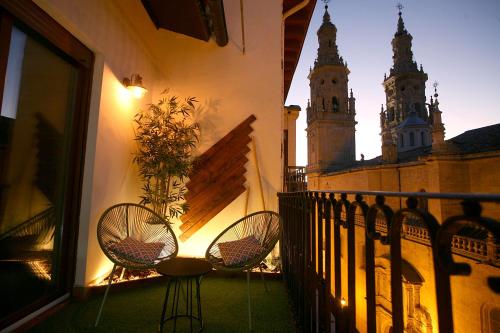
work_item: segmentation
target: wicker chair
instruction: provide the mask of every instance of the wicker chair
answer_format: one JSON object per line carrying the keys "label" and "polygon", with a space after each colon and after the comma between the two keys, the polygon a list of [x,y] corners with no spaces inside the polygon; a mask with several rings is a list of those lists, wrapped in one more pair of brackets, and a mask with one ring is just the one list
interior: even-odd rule
{"label": "wicker chair", "polygon": [[174,232],[166,221],[149,208],[133,203],[125,203],[112,206],[105,211],[100,218],[97,228],[97,237],[103,252],[114,264],[108,279],[108,284],[94,325],[97,327],[109,290],[116,267],[120,266],[125,269],[142,270],[154,268],[157,263],[175,257],[178,251],[178,244]]}
{"label": "wicker chair", "polygon": [[[250,273],[252,268],[259,267],[264,284],[265,284],[261,263],[272,250],[275,246],[280,236],[280,229],[281,221],[280,217],[277,213],[270,211],[260,211],[249,215],[237,221],[221,232],[209,246],[206,252],[206,259],[211,262],[215,269],[227,271],[246,271],[247,275],[248,310],[249,322],[249,329],[252,330],[251,317],[250,282]],[[242,260],[233,260],[233,263],[228,263],[227,256],[227,250],[223,250],[229,245],[237,244],[238,243],[252,244],[250,245],[258,250],[254,251],[250,251],[250,255]],[[240,247],[233,252],[244,253],[247,249]],[[254,240],[247,243],[248,239]]]}

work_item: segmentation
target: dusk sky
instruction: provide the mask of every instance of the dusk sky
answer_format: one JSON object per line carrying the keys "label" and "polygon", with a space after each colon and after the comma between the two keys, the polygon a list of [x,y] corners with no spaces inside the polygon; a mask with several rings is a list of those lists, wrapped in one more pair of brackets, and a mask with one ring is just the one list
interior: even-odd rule
{"label": "dusk sky", "polygon": [[[406,28],[413,38],[413,51],[414,59],[428,75],[426,94],[428,101],[433,91],[432,82],[438,81],[439,102],[446,131],[445,139],[449,139],[469,129],[500,123],[500,0],[409,0],[401,2],[404,7],[402,11]],[[347,63],[350,71],[348,87],[353,89],[356,100],[356,159],[362,152],[367,160],[381,154],[381,145],[379,119],[381,104],[385,104],[385,95],[382,84],[384,73],[388,73],[392,63],[392,51],[391,42],[397,27],[397,0],[333,0],[328,3],[330,16],[337,29],[337,42],[339,53]],[[318,0],[286,103],[300,105],[302,110],[297,123],[297,165],[307,165],[306,124],[306,105],[310,94],[308,74],[317,54],[318,41],[316,33],[321,24],[324,11],[324,3]]]}

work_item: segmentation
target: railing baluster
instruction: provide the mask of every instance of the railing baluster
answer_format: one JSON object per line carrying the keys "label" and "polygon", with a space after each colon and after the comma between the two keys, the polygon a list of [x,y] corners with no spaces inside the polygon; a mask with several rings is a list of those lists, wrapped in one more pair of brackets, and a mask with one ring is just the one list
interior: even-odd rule
{"label": "railing baluster", "polygon": [[375,227],[378,210],[375,205],[368,209],[365,221],[365,266],[367,305],[367,333],[376,333],[376,313],[375,278],[375,249],[374,242],[377,238],[375,232]]}
{"label": "railing baluster", "polygon": [[[481,202],[500,202],[500,195],[476,195],[456,194],[337,191],[333,192],[300,192],[279,194],[279,209],[283,220],[282,239],[280,244],[283,274],[301,331],[308,332],[332,332],[332,314],[335,319],[335,332],[351,332],[363,331],[362,327],[357,327],[356,290],[361,287],[355,284],[361,280],[356,275],[356,240],[356,226],[365,228],[365,247],[366,333],[374,333],[383,322],[377,324],[377,306],[384,304],[384,286],[377,297],[375,269],[375,242],[379,241],[381,245],[390,245],[391,294],[392,310],[387,310],[392,317],[392,332],[402,332],[415,323],[415,317],[409,317],[406,323],[403,308],[403,292],[419,294],[421,289],[402,289],[402,280],[408,265],[402,257],[402,239],[406,242],[414,242],[420,246],[431,246],[432,251],[438,327],[440,332],[453,332],[453,311],[451,299],[450,275],[466,275],[471,273],[471,265],[463,263],[455,263],[452,255],[455,253],[484,264],[498,265],[498,245],[500,238],[500,225],[498,221],[481,216]],[[469,200],[463,204],[464,214],[450,217],[440,225],[432,214],[417,207],[418,198],[425,199]],[[394,215],[391,208],[385,204],[385,196],[408,198],[405,208],[399,209]],[[347,271],[342,269],[340,236],[341,226],[347,230]],[[482,238],[459,234],[465,228],[480,228],[489,232]],[[487,276],[487,284],[495,292],[500,292],[499,276]],[[375,204],[368,208],[361,194],[375,197]],[[343,309],[341,302],[342,296],[347,296],[348,307]],[[357,195],[354,202],[349,203],[346,193]],[[413,313],[418,306],[409,304],[408,311]],[[347,287],[347,295],[342,295],[342,286]],[[363,215],[364,222],[358,221],[355,217]],[[336,201],[334,193],[340,194],[340,200]],[[343,222],[343,210],[348,214]]]}
{"label": "railing baluster", "polygon": [[324,213],[325,225],[325,274],[326,288],[325,295],[326,301],[325,308],[326,332],[331,332],[332,328],[331,322],[331,318],[333,310],[331,305],[332,301],[331,284],[331,222],[331,212],[332,198],[331,194],[327,199],[325,193],[322,193],[322,198],[325,203],[324,207],[325,215]]}

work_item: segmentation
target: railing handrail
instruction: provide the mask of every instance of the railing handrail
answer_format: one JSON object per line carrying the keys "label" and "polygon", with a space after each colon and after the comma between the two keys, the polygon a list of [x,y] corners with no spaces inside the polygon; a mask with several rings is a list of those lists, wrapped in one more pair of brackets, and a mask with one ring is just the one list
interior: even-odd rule
{"label": "railing handrail", "polygon": [[[335,193],[333,194],[355,194],[375,196],[379,195],[383,196],[394,197],[419,197],[433,199],[446,199],[469,200],[477,200],[485,202],[500,202],[500,194],[476,193],[448,193],[426,192],[404,192],[382,191],[368,191],[346,190],[317,190],[311,189],[303,192]],[[278,195],[284,194],[288,194],[285,192],[282,192]]]}
{"label": "railing handrail", "polygon": [[[330,332],[333,326],[338,331],[353,333],[357,331],[357,311],[362,311],[367,333],[375,333],[379,324],[390,325],[394,332],[402,333],[406,327],[403,297],[404,290],[403,270],[407,261],[403,258],[402,243],[404,239],[430,246],[430,251],[425,252],[432,256],[431,279],[433,283],[428,290],[434,289],[436,308],[437,329],[442,332],[454,332],[453,306],[451,294],[451,276],[470,275],[472,271],[499,265],[500,225],[497,217],[482,217],[482,202],[500,203],[500,195],[484,193],[450,193],[330,190],[316,191],[310,190],[300,192],[279,193],[279,211],[283,218],[281,247],[282,269],[299,325],[306,331]],[[389,255],[390,267],[384,282],[384,293],[390,288],[390,316],[393,322],[380,319],[377,314],[376,255]],[[500,277],[495,270],[486,271],[485,288],[496,293],[500,293]],[[445,210],[431,210],[425,199],[444,199]],[[356,235],[359,216],[366,230]],[[401,200],[399,205],[387,197],[408,198],[403,205]],[[420,303],[419,298],[406,311],[414,311]],[[454,258],[453,253],[471,259],[472,262]],[[407,222],[414,217],[421,222],[423,226]],[[407,312],[408,324],[417,317]],[[460,202],[460,206],[448,204],[447,199]],[[474,259],[487,265],[471,265]],[[421,281],[416,279],[414,284],[420,291]],[[408,254],[413,256],[415,248],[407,248]],[[356,259],[361,260],[362,270],[357,264]],[[380,231],[379,226],[386,227],[385,231]],[[473,234],[481,238],[469,238]],[[427,321],[428,327],[436,328]],[[366,294],[363,301],[363,288]]]}

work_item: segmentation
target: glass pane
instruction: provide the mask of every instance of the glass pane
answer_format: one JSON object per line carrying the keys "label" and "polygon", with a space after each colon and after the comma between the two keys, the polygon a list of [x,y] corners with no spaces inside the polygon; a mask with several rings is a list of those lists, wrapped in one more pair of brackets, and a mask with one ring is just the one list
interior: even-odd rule
{"label": "glass pane", "polygon": [[52,49],[18,29],[12,30],[0,121],[0,293],[2,297],[0,304],[0,318],[4,318],[29,306],[59,294],[65,277],[60,274],[64,269],[61,264],[61,237],[63,225],[62,216],[66,183],[69,141],[71,137],[71,122],[74,106],[77,69]]}

